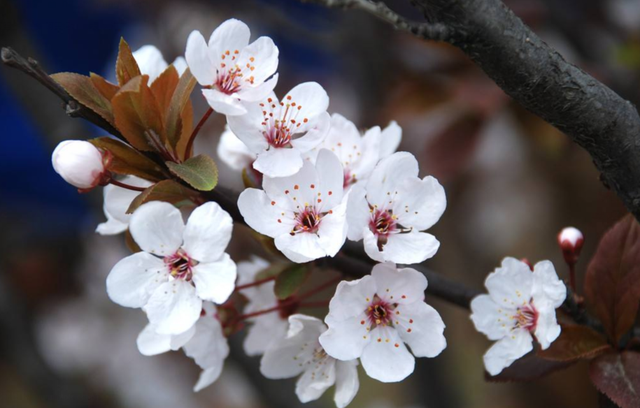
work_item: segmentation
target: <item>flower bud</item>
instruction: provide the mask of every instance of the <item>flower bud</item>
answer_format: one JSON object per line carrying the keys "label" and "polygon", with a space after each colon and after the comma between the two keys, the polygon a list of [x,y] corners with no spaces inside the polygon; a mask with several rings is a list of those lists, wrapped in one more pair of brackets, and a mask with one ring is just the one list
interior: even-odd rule
{"label": "flower bud", "polygon": [[558,235],[558,242],[563,254],[566,263],[570,265],[575,264],[577,261],[584,242],[584,238],[581,231],[573,227],[565,227]]}
{"label": "flower bud", "polygon": [[105,168],[102,154],[95,146],[88,142],[76,140],[61,141],[52,154],[52,164],[55,171],[68,183],[80,189],[90,189],[101,183],[105,173]]}

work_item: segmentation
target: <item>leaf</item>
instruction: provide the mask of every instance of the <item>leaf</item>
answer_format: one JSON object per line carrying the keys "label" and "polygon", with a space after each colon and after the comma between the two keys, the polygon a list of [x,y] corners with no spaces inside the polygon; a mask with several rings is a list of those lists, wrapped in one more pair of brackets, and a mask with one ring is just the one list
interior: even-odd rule
{"label": "leaf", "polygon": [[276,279],[275,284],[274,291],[278,299],[282,300],[286,299],[295,294],[306,281],[311,271],[305,265],[293,265],[280,273]]}
{"label": "leaf", "polygon": [[594,308],[603,325],[608,336],[613,343],[617,344],[620,338],[633,326],[640,302],[640,226],[631,215],[627,215],[617,223],[604,235],[599,244],[597,250],[588,267],[585,279],[585,292],[588,303]]}
{"label": "leaf", "polygon": [[152,201],[162,201],[177,205],[186,202],[190,203],[196,197],[198,193],[172,180],[163,180],[151,186],[146,189],[134,199],[127,210],[127,214],[133,213],[140,205]]}
{"label": "leaf", "polygon": [[485,380],[489,382],[527,382],[539,379],[556,371],[566,369],[575,362],[561,361],[556,361],[548,360],[538,357],[535,352],[532,352],[517,360],[510,366],[504,369],[500,374],[493,376],[485,372]]}
{"label": "leaf", "polygon": [[611,347],[601,335],[588,327],[577,325],[563,326],[560,336],[555,340],[547,350],[541,350],[537,352],[538,356],[548,360],[559,361],[575,361],[581,359],[590,359],[611,349]]}
{"label": "leaf", "polygon": [[621,353],[612,353],[601,356],[592,361],[589,368],[589,375],[592,382],[598,390],[605,394],[615,403],[622,408],[635,408],[640,407],[640,353],[632,352],[623,352]]}
{"label": "leaf", "polygon": [[182,163],[166,162],[167,166],[172,173],[196,189],[202,191],[210,191],[214,189],[217,184],[218,178],[218,172],[217,167],[213,159],[206,155],[199,155],[189,159]]}
{"label": "leaf", "polygon": [[57,82],[75,99],[84,106],[90,109],[98,114],[110,123],[115,125],[114,117],[110,100],[106,98],[95,86],[90,78],[79,74],[71,73],[57,73],[50,76]]}
{"label": "leaf", "polygon": [[175,149],[178,156],[182,161],[193,154],[193,145],[191,146],[190,153],[186,151],[189,140],[193,130],[193,111],[192,102],[189,100],[182,111],[180,123],[181,123],[181,133],[177,145]]}
{"label": "leaf", "polygon": [[109,151],[113,156],[111,161],[108,166],[109,170],[115,173],[125,175],[134,175],[148,180],[155,181],[161,180],[167,178],[163,172],[160,166],[150,159],[128,145],[115,139],[107,137],[103,137],[88,140],[96,147]]}
{"label": "leaf", "polygon": [[93,84],[104,97],[110,101],[111,101],[120,88],[119,86],[115,85],[108,81],[104,78],[94,73],[90,73],[90,78]]}
{"label": "leaf", "polygon": [[168,112],[172,97],[175,91],[179,81],[179,76],[176,69],[173,65],[169,65],[151,85],[151,90],[158,103],[160,109],[164,117],[165,112]]}
{"label": "leaf", "polygon": [[147,84],[149,76],[143,75],[132,79],[126,85],[122,87],[114,97],[112,103],[116,126],[131,145],[140,151],[154,151],[158,152],[165,148],[164,144],[165,136],[160,109],[154,96]]}
{"label": "leaf", "polygon": [[116,63],[116,75],[118,82],[121,87],[128,83],[132,79],[141,75],[141,72],[128,44],[122,37],[119,46],[119,51]]}
{"label": "leaf", "polygon": [[187,135],[184,134],[181,129],[183,125],[182,120],[182,114],[187,105],[190,101],[190,96],[196,83],[196,81],[188,68],[180,78],[178,84],[172,97],[165,121],[165,127],[168,140],[171,146],[176,147],[180,138],[189,137],[191,132]]}

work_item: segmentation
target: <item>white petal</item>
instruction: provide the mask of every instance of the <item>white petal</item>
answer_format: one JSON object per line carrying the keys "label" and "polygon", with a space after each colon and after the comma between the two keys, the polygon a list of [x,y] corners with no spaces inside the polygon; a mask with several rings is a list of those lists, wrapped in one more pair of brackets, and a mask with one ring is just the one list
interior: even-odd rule
{"label": "white petal", "polygon": [[[363,231],[364,245],[365,253],[372,259],[379,262],[385,262],[390,259],[387,259],[386,254],[379,250],[378,245],[378,237],[372,233],[368,225]],[[395,260],[391,262],[396,262]]]}
{"label": "white petal", "polygon": [[365,197],[366,193],[365,189],[359,185],[356,185],[349,193],[347,211],[348,236],[349,240],[356,241],[363,239],[364,235],[364,231],[369,229],[369,222],[371,218],[371,214]]}
{"label": "white petal", "polygon": [[447,344],[444,334],[445,325],[439,313],[431,306],[423,302],[416,302],[412,304],[400,304],[396,310],[401,313],[393,317],[399,323],[395,326],[403,341],[409,345],[414,356],[419,357],[427,357],[432,358],[438,355],[446,348]]}
{"label": "white petal", "polygon": [[332,257],[336,255],[345,242],[347,234],[346,213],[346,202],[332,209],[332,213],[326,215],[322,218],[318,232],[318,244],[328,256]]}
{"label": "white petal", "polygon": [[150,323],[156,325],[158,334],[179,334],[188,330],[196,323],[202,309],[202,300],[196,296],[195,289],[190,283],[182,280],[175,280],[165,283],[158,287],[150,298],[144,309],[148,316]]}
{"label": "white petal", "polygon": [[417,161],[412,154],[405,152],[399,152],[381,160],[373,171],[366,186],[368,202],[373,205],[377,205],[381,208],[388,208],[389,194],[394,195],[401,183],[404,179],[417,177],[419,169]]}
{"label": "white petal", "polygon": [[414,371],[415,363],[415,358],[407,349],[395,329],[388,327],[378,327],[371,332],[372,340],[364,349],[360,359],[363,367],[368,376],[377,380],[385,383],[402,381]]}
{"label": "white petal", "polygon": [[194,210],[191,214],[188,220],[183,234],[184,238],[183,248],[190,257],[200,262],[211,262],[217,260],[224,252],[231,238],[232,233],[233,223],[230,215],[225,211],[215,202],[207,202]]}
{"label": "white petal", "polygon": [[320,191],[322,202],[318,203],[318,207],[328,210],[337,206],[343,201],[343,194],[344,172],[341,164],[337,156],[328,150],[322,149],[319,153],[316,162],[316,171],[318,175],[318,180],[320,187]]}
{"label": "white petal", "polygon": [[545,308],[554,309],[560,307],[566,298],[566,288],[563,282],[559,279],[554,267],[550,261],[541,261],[534,266],[532,296],[535,305],[538,309]]}
{"label": "white petal", "polygon": [[427,287],[427,279],[423,274],[411,268],[397,269],[393,263],[388,262],[374,265],[371,275],[375,281],[377,289],[377,295],[382,299],[390,303],[409,304],[424,300],[424,292]]}
{"label": "white petal", "polygon": [[152,45],[145,45],[133,53],[133,56],[139,66],[141,73],[149,76],[148,84],[151,84],[168,66],[159,49]]}
{"label": "white petal", "polygon": [[561,328],[558,324],[556,318],[556,314],[554,309],[543,309],[538,311],[538,318],[536,324],[535,337],[543,350],[547,349],[553,341],[557,339],[561,332]]}
{"label": "white petal", "polygon": [[[244,106],[247,112],[243,115],[233,116],[228,116],[227,121],[229,128],[246,146],[248,150],[255,154],[261,153],[266,150],[269,146],[264,135],[265,127],[261,124],[263,121],[263,109],[258,102],[252,102],[250,103],[245,103]],[[275,98],[273,93],[268,97]]]}
{"label": "white petal", "polygon": [[471,302],[471,307],[472,313],[470,317],[474,324],[476,330],[486,335],[491,340],[498,340],[508,335],[511,329],[514,325],[514,321],[510,318],[516,314],[516,309],[510,308],[504,308],[499,305],[488,295],[482,294],[474,298]]}
{"label": "white petal", "polygon": [[227,340],[224,335],[219,321],[209,313],[199,319],[196,324],[194,337],[184,346],[185,354],[194,360],[203,369],[211,369],[215,368],[221,370],[224,362],[229,353],[229,349]]}
{"label": "white petal", "polygon": [[434,256],[439,248],[440,244],[438,240],[432,235],[424,232],[418,232],[415,229],[408,233],[391,234],[388,238],[387,242],[383,247],[382,253],[384,260],[402,264],[413,264],[420,263]]}
{"label": "white petal", "polygon": [[329,329],[320,336],[320,343],[328,355],[336,359],[344,361],[352,360],[361,356],[365,347],[373,340],[368,329],[370,327],[366,314],[361,310],[359,314],[342,320],[338,320],[331,317],[331,315],[327,316],[325,320]]}
{"label": "white petal", "polygon": [[204,89],[202,92],[211,108],[212,108],[217,112],[229,116],[243,115],[247,113],[247,109],[238,98],[235,94],[229,95],[221,92],[216,89]]}
{"label": "white petal", "polygon": [[297,263],[305,263],[320,258],[325,257],[327,254],[320,244],[320,238],[314,233],[302,232],[292,235],[288,233],[276,237],[274,242],[277,249],[281,251],[290,261]]}
{"label": "white petal", "polygon": [[172,64],[175,68],[179,76],[182,76],[188,67],[185,57],[179,56],[172,62]]}
{"label": "white petal", "polygon": [[353,360],[349,361],[336,361],[336,379],[335,384],[336,386],[334,400],[336,404],[337,408],[343,408],[350,404],[353,399],[356,395],[359,389],[359,381],[357,369],[358,364],[357,360]]}
{"label": "white petal", "polygon": [[[270,266],[270,263],[263,259],[255,255],[252,255],[249,261],[242,261],[237,264],[238,281],[238,285],[245,285],[254,282],[258,274]],[[253,288],[248,288],[244,290],[252,289]]]}
{"label": "white petal", "polygon": [[[307,205],[312,205],[317,202],[318,194],[319,179],[314,165],[310,162],[306,161],[298,172],[288,177],[281,177],[275,178],[269,177],[265,177],[263,181],[263,187],[267,194],[280,206],[296,211],[303,208]],[[322,196],[329,193],[321,192]],[[332,191],[332,194],[337,193]]]}
{"label": "white petal", "polygon": [[418,178],[407,178],[397,187],[398,197],[394,202],[393,209],[401,225],[422,231],[431,227],[440,219],[446,208],[446,198],[444,189],[435,178],[428,176],[421,180]]}
{"label": "white petal", "polygon": [[313,361],[302,374],[296,383],[296,387],[295,391],[301,403],[305,403],[316,400],[330,387],[335,384],[335,364],[336,360],[329,357],[317,363]]}
{"label": "white petal", "polygon": [[533,275],[528,265],[514,258],[507,257],[502,262],[502,266],[498,268],[487,277],[485,284],[492,299],[500,306],[514,308],[519,306],[531,299],[531,291],[533,283]]}
{"label": "white petal", "polygon": [[341,281],[338,285],[336,291],[329,304],[329,313],[326,319],[331,319],[341,321],[350,318],[361,316],[365,311],[377,291],[376,281],[372,276],[368,275],[358,280],[350,281]]}
{"label": "white petal", "polygon": [[298,111],[298,120],[303,122],[303,118],[311,119],[327,111],[329,103],[329,98],[326,92],[322,86],[315,82],[307,82],[298,85],[289,91],[282,101],[286,104],[296,103]]}
{"label": "white petal", "polygon": [[107,221],[99,224],[96,229],[96,232],[101,235],[116,235],[122,233],[128,229],[128,223],[123,223],[110,216],[105,209],[106,218],[107,216]]}
{"label": "white petal", "polygon": [[106,280],[107,292],[110,299],[121,306],[136,308],[143,307],[157,288],[168,280],[168,272],[167,268],[162,260],[147,253],[143,252],[139,252],[124,258],[113,267]]}
{"label": "white petal", "polygon": [[272,94],[278,82],[279,76],[278,72],[277,73],[264,82],[254,85],[245,84],[242,88],[237,91],[235,95],[245,104],[258,102],[263,100],[267,98],[271,94]]}
{"label": "white petal", "polygon": [[362,137],[361,144],[362,146],[359,161],[349,160],[354,163],[350,165],[352,175],[351,176],[360,182],[368,179],[375,166],[381,157],[380,154],[381,132],[379,127],[376,126],[364,132],[366,133]]}
{"label": "white petal", "polygon": [[[264,235],[274,238],[285,234],[289,234],[293,225],[292,215],[286,212],[276,204],[272,205],[272,201],[263,190],[250,188],[244,190],[240,195],[238,201],[238,208],[245,221],[251,228]],[[281,212],[285,212],[284,217]]]}
{"label": "white petal", "polygon": [[182,245],[183,233],[185,227],[180,211],[169,203],[157,201],[153,201],[141,205],[132,215],[129,229],[134,239],[141,249],[150,253],[161,256],[173,255]]}
{"label": "white petal", "polygon": [[89,189],[96,186],[105,170],[102,155],[98,149],[92,144],[86,141],[74,140],[67,140],[60,143],[54,150],[52,154],[52,164],[55,171],[67,182],[80,189]]}
{"label": "white petal", "polygon": [[223,368],[223,364],[220,364],[202,371],[196,384],[193,389],[194,392],[198,392],[212,384],[218,379],[221,373]]}
{"label": "white petal", "polygon": [[[126,213],[131,203],[141,192],[133,191],[110,184],[104,187],[104,204],[103,209],[108,221],[109,226],[115,228],[120,226],[121,230],[115,234],[127,230],[131,215]],[[148,181],[134,176],[125,176],[121,182],[138,187],[148,187],[152,184]],[[99,233],[104,235],[106,234],[98,230]]]}
{"label": "white petal", "polygon": [[185,54],[185,58],[191,72],[198,82],[204,86],[210,86],[215,83],[216,77],[216,66],[212,60],[209,49],[201,33],[197,31],[193,31],[189,36],[187,42]]}
{"label": "white petal", "polygon": [[224,253],[219,260],[212,262],[203,262],[193,267],[193,280],[196,286],[196,292],[199,297],[204,300],[208,300],[218,304],[224,303],[229,297],[234,290],[236,277],[236,265],[227,253]]}
{"label": "white petal", "polygon": [[257,156],[250,151],[246,144],[239,139],[231,130],[227,125],[224,131],[222,134],[218,145],[217,152],[218,157],[227,165],[234,170],[241,171],[251,165]]}
{"label": "white petal", "polygon": [[485,354],[483,358],[486,370],[492,375],[497,375],[505,368],[510,366],[513,362],[526,354],[533,349],[531,335],[524,329],[513,330],[511,335],[503,338],[494,344]]}
{"label": "white petal", "polygon": [[160,354],[172,350],[177,350],[190,340],[195,332],[195,327],[193,327],[184,333],[179,335],[159,334],[156,332],[156,328],[152,325],[148,324],[139,335],[137,339],[137,345],[140,353],[146,356],[151,356]]}
{"label": "white petal", "polygon": [[380,158],[384,158],[389,156],[394,153],[397,149],[400,143],[402,136],[402,130],[395,121],[391,121],[387,127],[382,131],[381,139],[380,152]]}
{"label": "white petal", "polygon": [[228,19],[215,29],[209,40],[208,46],[212,55],[218,58],[228,50],[231,54],[237,54],[235,51],[241,52],[249,43],[250,37],[250,31],[248,26],[240,20],[234,19]]}
{"label": "white petal", "polygon": [[299,132],[306,131],[306,133],[301,138],[292,139],[291,144],[294,147],[298,149],[302,152],[307,152],[316,147],[324,140],[330,128],[330,117],[327,112],[323,112],[299,128]]}
{"label": "white petal", "polygon": [[303,165],[303,162],[300,151],[295,148],[275,148],[273,147],[268,150],[259,153],[253,164],[253,168],[265,175],[271,177],[285,177],[293,175],[301,169]]}
{"label": "white petal", "polygon": [[256,356],[264,354],[270,345],[275,342],[280,342],[286,335],[288,325],[287,321],[281,318],[278,313],[270,313],[258,317],[254,320],[252,325],[248,328],[246,336],[243,343],[243,348],[246,354],[250,356]]}
{"label": "white petal", "polygon": [[242,71],[245,78],[253,77],[255,83],[262,83],[276,72],[278,65],[279,50],[271,38],[262,36],[257,39],[241,51],[238,61],[238,65],[244,69],[247,64],[251,65],[254,69],[250,71],[246,69]]}

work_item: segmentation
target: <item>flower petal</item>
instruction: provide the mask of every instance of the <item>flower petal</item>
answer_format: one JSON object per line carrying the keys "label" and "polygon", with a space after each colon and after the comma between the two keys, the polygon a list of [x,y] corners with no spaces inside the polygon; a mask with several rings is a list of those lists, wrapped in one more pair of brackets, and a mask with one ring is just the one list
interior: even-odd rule
{"label": "flower petal", "polygon": [[263,187],[268,196],[280,206],[286,208],[296,211],[302,208],[306,205],[311,205],[316,202],[319,183],[319,179],[314,165],[310,162],[306,161],[298,172],[290,176],[274,178],[270,177],[265,177],[263,181]]}
{"label": "flower petal", "polygon": [[296,138],[291,140],[291,145],[302,152],[307,152],[316,147],[324,140],[330,128],[330,117],[327,112],[323,112],[314,118],[309,120],[305,125],[304,121],[300,128],[296,129],[296,133],[306,132],[302,137]]}
{"label": "flower petal", "polygon": [[238,66],[243,68],[250,67],[253,69],[243,71],[244,77],[247,78],[253,77],[253,83],[261,83],[274,74],[278,68],[279,58],[279,50],[271,38],[264,36],[257,39],[241,51],[238,61]]}
{"label": "flower petal", "polygon": [[191,258],[195,259],[200,262],[212,262],[217,260],[224,252],[231,238],[233,226],[232,217],[215,202],[207,202],[194,210],[191,214],[188,220],[183,234],[184,238],[183,248]]}
{"label": "flower petal", "polygon": [[187,42],[185,54],[185,58],[191,72],[201,86],[210,86],[216,82],[216,66],[215,61],[212,60],[209,49],[202,34],[198,31],[193,31],[189,36]]}
{"label": "flower petal", "polygon": [[245,48],[249,44],[250,36],[250,28],[243,22],[233,18],[225,21],[216,28],[209,39],[208,45],[211,55],[218,59],[227,51],[231,54],[237,54]]}
{"label": "flower petal", "polygon": [[384,158],[389,156],[393,154],[397,149],[400,143],[402,136],[402,130],[399,125],[395,121],[391,121],[388,126],[384,129],[382,131],[380,149],[380,158]]}
{"label": "flower petal", "polygon": [[514,258],[507,257],[502,261],[502,265],[489,275],[485,280],[485,284],[492,299],[500,306],[513,308],[517,307],[531,299],[531,291],[533,283],[533,275],[528,265]]}
{"label": "flower petal", "polygon": [[360,359],[363,367],[368,376],[377,380],[385,383],[402,381],[414,371],[415,363],[415,358],[407,349],[394,328],[379,326],[371,332],[372,341],[364,348],[362,355]]}
{"label": "flower petal", "polygon": [[555,341],[559,336],[561,332],[561,327],[557,324],[555,309],[543,308],[545,309],[538,309],[538,315],[535,332],[535,337],[543,350],[547,349],[553,341]]}
{"label": "flower petal", "polygon": [[485,368],[489,374],[494,376],[500,373],[504,368],[508,367],[516,360],[524,356],[533,349],[532,338],[528,331],[523,329],[513,330],[511,335],[503,338],[497,342],[487,351],[483,357]]}
{"label": "flower petal", "polygon": [[409,345],[414,356],[419,357],[427,357],[432,358],[438,355],[446,348],[447,344],[446,339],[443,333],[445,325],[439,313],[431,306],[423,302],[416,302],[412,304],[402,304],[397,307],[396,311],[401,313],[393,317],[399,323],[395,326],[403,341]]}
{"label": "flower petal", "polygon": [[489,295],[482,294],[475,297],[471,302],[471,307],[472,313],[470,317],[473,322],[476,329],[487,336],[491,340],[498,340],[508,335],[514,325],[514,321],[510,318],[516,313],[515,309],[509,308],[506,309],[497,304]]}
{"label": "flower petal", "polygon": [[133,56],[139,67],[141,73],[149,76],[148,82],[149,86],[168,66],[168,65],[159,49],[152,45],[145,45],[133,53]]}
{"label": "flower petal", "polygon": [[193,267],[193,278],[196,288],[196,293],[201,299],[211,301],[218,304],[224,303],[229,297],[234,290],[236,277],[236,265],[226,252],[217,261],[211,262],[202,262]]}
{"label": "flower petal", "polygon": [[404,179],[417,177],[419,170],[417,161],[412,154],[405,152],[398,152],[390,156],[381,160],[377,165],[373,171],[366,186],[368,202],[372,205],[376,205],[382,209],[389,207],[389,192],[393,197]]}
{"label": "flower petal", "polygon": [[341,320],[334,319],[330,314],[325,319],[329,329],[320,336],[320,343],[329,356],[339,360],[346,361],[359,358],[362,354],[365,347],[372,341],[369,330],[368,318],[364,312],[360,311],[357,315]]}
{"label": "flower petal", "polygon": [[203,370],[200,375],[198,380],[193,389],[194,392],[198,392],[212,384],[218,379],[221,373],[223,368],[223,363],[207,369]]}
{"label": "flower petal", "polygon": [[348,236],[349,240],[356,241],[363,239],[365,230],[369,230],[369,222],[371,218],[371,214],[365,197],[366,195],[366,191],[361,185],[357,185],[349,191],[347,212]]}
{"label": "flower petal", "polygon": [[370,274],[360,279],[351,281],[341,281],[337,286],[336,291],[329,304],[329,312],[327,319],[341,321],[350,318],[355,318],[359,317],[364,313],[377,291],[376,281]]}
{"label": "flower petal", "polygon": [[300,151],[294,148],[275,148],[273,147],[268,150],[258,153],[257,159],[253,162],[253,168],[265,175],[269,177],[285,177],[293,175],[301,169],[303,165],[303,162]]}
{"label": "flower petal", "polygon": [[318,237],[318,244],[328,256],[332,257],[336,255],[345,242],[347,234],[346,213],[346,202],[333,208],[331,213],[324,216],[321,221],[320,226],[317,233]]}
{"label": "flower petal", "polygon": [[375,281],[377,289],[377,295],[382,299],[390,303],[407,304],[413,304],[424,300],[424,292],[427,287],[427,279],[423,274],[411,268],[397,269],[393,263],[388,262],[386,263],[376,264],[373,268],[371,274]]}
{"label": "flower petal", "polygon": [[398,196],[393,205],[393,210],[401,224],[406,227],[412,227],[420,231],[426,230],[432,226],[440,219],[446,208],[446,198],[444,189],[435,178],[428,176],[421,180],[418,178],[406,178],[397,188]]}
{"label": "flower petal", "polygon": [[316,170],[318,177],[319,188],[318,197],[314,203],[324,212],[338,206],[343,200],[343,194],[344,172],[341,164],[337,156],[329,150],[323,149],[319,153],[316,162]]}
{"label": "flower petal", "polygon": [[137,345],[140,353],[146,356],[151,356],[160,354],[172,350],[178,350],[191,339],[195,332],[195,326],[180,335],[158,334],[155,327],[149,323],[139,335],[137,339]]}
{"label": "flower petal", "polygon": [[336,404],[337,408],[343,408],[350,404],[353,399],[356,395],[359,389],[359,381],[357,369],[358,364],[357,360],[353,360],[349,361],[336,361],[336,377],[335,384],[336,386],[334,400]]}
{"label": "flower petal", "polygon": [[312,361],[311,365],[307,367],[296,383],[295,391],[301,403],[305,403],[316,400],[321,397],[324,392],[335,383],[335,364],[336,360],[329,357],[322,361],[318,362]]}
{"label": "flower petal", "polygon": [[329,97],[323,87],[316,82],[305,82],[291,89],[282,100],[286,105],[296,103],[297,115],[298,121],[303,122],[303,118],[311,119],[321,114],[326,111],[329,105]]}
{"label": "flower petal", "polygon": [[180,247],[183,241],[183,232],[185,227],[180,211],[169,203],[157,201],[153,201],[141,205],[133,214],[130,221],[130,231],[134,239],[141,249],[152,254],[163,256],[173,255]]}
{"label": "flower petal", "polygon": [[545,308],[556,309],[562,305],[566,297],[566,288],[563,282],[559,279],[554,267],[550,261],[541,261],[534,266],[533,279],[532,297],[537,308]]}
{"label": "flower petal", "polygon": [[158,334],[180,334],[190,329],[197,321],[202,308],[202,300],[196,296],[195,289],[190,283],[182,280],[175,280],[166,282],[157,288],[143,309],[147,313],[150,323],[156,326]]}
{"label": "flower petal", "polygon": [[282,215],[283,209],[270,203],[274,201],[268,197],[263,190],[248,188],[241,193],[238,200],[238,208],[245,221],[251,228],[264,235],[274,238],[288,233],[292,230],[293,224],[293,215],[289,212],[289,216],[286,210],[284,216]]}
{"label": "flower petal", "polygon": [[207,369],[217,368],[221,371],[224,361],[229,353],[229,348],[227,340],[224,336],[220,322],[212,314],[207,314],[199,319],[195,326],[195,333],[191,340],[183,347],[186,355],[194,360],[198,366],[206,370]]}
{"label": "flower petal", "polygon": [[214,109],[217,112],[229,116],[243,115],[247,113],[247,109],[238,98],[236,94],[228,95],[216,89],[203,89],[202,92],[210,107]]}
{"label": "flower petal", "polygon": [[[132,201],[140,194],[138,191],[134,191],[111,184],[104,187],[104,204],[103,208],[108,220],[114,219],[120,223],[125,225],[125,229],[127,228],[131,217],[131,215],[126,213]],[[148,181],[134,176],[127,176],[122,179],[122,183],[138,187],[148,187],[152,184]]]}
{"label": "flower petal", "polygon": [[274,242],[277,249],[281,251],[290,261],[297,263],[305,263],[320,258],[325,257],[327,254],[320,244],[320,238],[314,233],[302,232],[292,235],[288,233],[276,237]]}
{"label": "flower petal", "polygon": [[[439,248],[440,244],[438,240],[432,235],[424,232],[419,232],[415,229],[408,233],[400,233],[390,235],[386,244],[384,244],[382,254],[385,261],[389,261],[401,264],[415,264],[420,263],[434,256]],[[367,242],[365,240],[365,250]]]}
{"label": "flower petal", "polygon": [[218,157],[228,166],[233,170],[240,171],[251,166],[257,155],[251,151],[244,142],[239,139],[231,130],[227,124],[220,138],[217,150]]}
{"label": "flower petal", "polygon": [[106,282],[108,296],[114,302],[122,306],[136,308],[143,307],[157,288],[168,280],[168,271],[163,261],[160,259],[144,252],[138,252],[123,259],[114,266],[108,276]]}
{"label": "flower petal", "polygon": [[286,335],[288,325],[287,321],[281,318],[278,313],[270,313],[259,317],[253,320],[253,324],[248,328],[246,336],[243,343],[243,349],[248,356],[254,356],[263,355],[272,343],[281,341]]}
{"label": "flower petal", "polygon": [[279,76],[278,72],[277,73],[264,82],[254,85],[246,84],[241,88],[234,94],[246,104],[258,102],[267,98],[271,94],[272,94],[278,82]]}

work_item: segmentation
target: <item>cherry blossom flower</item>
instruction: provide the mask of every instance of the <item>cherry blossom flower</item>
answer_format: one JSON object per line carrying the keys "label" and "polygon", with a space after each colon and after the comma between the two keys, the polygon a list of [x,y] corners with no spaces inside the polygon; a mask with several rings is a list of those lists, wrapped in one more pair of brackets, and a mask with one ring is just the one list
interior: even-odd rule
{"label": "cherry blossom flower", "polygon": [[235,135],[227,125],[220,138],[217,150],[218,157],[233,170],[240,171],[247,169],[251,169],[252,165],[256,158],[256,154],[250,151],[246,145]]}
{"label": "cherry blossom flower", "polygon": [[386,128],[382,130],[380,149],[380,159],[385,158],[395,153],[401,141],[402,137],[402,130],[400,126],[395,121],[391,121]]}
{"label": "cherry blossom flower", "polygon": [[105,178],[108,179],[109,174],[105,167],[105,162],[110,159],[104,155],[92,144],[86,141],[74,140],[69,140],[59,143],[52,153],[52,164],[55,171],[68,183],[82,190],[88,190],[93,188],[100,184],[105,183]]}
{"label": "cherry blossom flower", "polygon": [[276,247],[293,262],[302,263],[327,256],[334,256],[344,244],[347,230],[346,219],[346,199],[343,203],[343,171],[338,158],[328,150],[321,150],[315,166],[307,161],[299,172],[289,177],[276,178],[264,177],[263,190],[248,188],[241,193],[238,202],[239,211],[249,226],[261,234],[274,238]]}
{"label": "cherry blossom flower", "polygon": [[261,360],[260,371],[266,377],[272,379],[282,379],[300,376],[296,384],[296,394],[302,403],[310,402],[319,398],[327,389],[335,384],[336,389],[334,399],[335,403],[338,408],[346,407],[353,399],[359,390],[359,383],[357,371],[357,360],[341,361],[329,356],[318,341],[319,337],[327,328],[318,318],[297,314],[289,317],[289,328],[285,339],[271,344]]}
{"label": "cherry blossom flower", "polygon": [[492,375],[496,375],[533,349],[532,343],[534,335],[542,349],[547,349],[559,335],[561,330],[556,321],[555,309],[562,304],[566,296],[566,287],[558,278],[553,265],[550,261],[542,261],[536,264],[532,273],[530,267],[524,262],[508,257],[503,260],[502,265],[489,275],[484,283],[490,294],[478,296],[471,301],[472,319],[477,330],[485,334],[489,339],[498,341],[484,354],[485,369]]}
{"label": "cherry blossom flower", "polygon": [[[404,379],[414,371],[415,357],[435,357],[446,348],[446,340],[443,334],[445,326],[438,312],[424,301],[424,292],[427,286],[427,277],[413,269],[407,268],[398,270],[393,263],[385,263],[374,266],[372,274],[355,281],[342,281],[338,286],[336,292],[329,305],[329,313],[325,319],[329,329],[320,336],[320,342],[327,354],[339,360],[346,361],[359,358],[367,375],[382,382],[397,382]],[[405,343],[412,349],[410,353]]]}
{"label": "cherry blossom flower", "polygon": [[581,231],[573,227],[566,227],[559,232],[557,239],[558,239],[558,243],[562,251],[566,263],[570,265],[577,263],[584,241],[584,237]]}
{"label": "cherry blossom flower", "polygon": [[257,157],[253,165],[255,169],[269,177],[285,177],[294,174],[302,167],[303,161],[302,155],[315,147],[322,142],[330,128],[330,116],[326,111],[329,104],[329,98],[325,90],[318,83],[308,82],[298,85],[289,91],[281,101],[272,93],[261,101],[245,105],[248,113],[242,116],[230,116],[226,119],[231,129]]}
{"label": "cherry blossom flower", "polygon": [[223,333],[222,327],[217,317],[217,312],[213,304],[205,302],[199,318],[194,326],[185,332],[177,335],[165,334],[158,334],[156,325],[148,324],[138,337],[137,342],[140,352],[144,355],[157,355],[172,350],[184,349],[186,355],[192,358],[203,370],[194,388],[195,393],[215,382],[222,372],[224,361],[230,352],[227,340]]}
{"label": "cherry blossom flower", "polygon": [[154,201],[141,205],[131,217],[129,230],[142,251],[125,258],[114,266],[107,279],[107,292],[113,301],[125,307],[142,308],[147,314],[150,322],[159,334],[179,334],[189,330],[200,316],[203,300],[209,300],[219,304],[225,302],[233,291],[236,277],[236,265],[224,251],[231,237],[232,225],[231,217],[217,203],[209,202],[195,209],[190,216],[185,227],[180,211],[169,203]]}
{"label": "cherry blossom flower", "polygon": [[419,263],[435,255],[439,247],[439,242],[433,235],[423,232],[437,222],[445,210],[446,200],[444,189],[435,178],[428,176],[422,179],[418,178],[418,164],[414,156],[406,152],[398,152],[380,161],[373,171],[365,187],[356,186],[349,194],[348,215],[349,230],[348,235],[350,240],[358,241],[364,239],[365,252],[373,259],[380,262],[388,261],[405,264]]}
{"label": "cherry blossom flower", "polygon": [[[139,67],[141,73],[149,76],[149,85],[157,79],[169,66],[159,49],[152,45],[145,45],[133,52],[133,56]],[[172,64],[176,69],[179,75],[183,74],[187,67],[186,60],[182,57],[177,57]]]}
{"label": "cherry blossom flower", "polygon": [[[140,192],[127,189],[111,184],[104,187],[104,199],[103,210],[106,217],[107,221],[98,225],[96,232],[102,235],[114,235],[119,234],[128,229],[129,222],[131,215],[126,213],[131,203],[140,193]],[[153,183],[135,176],[126,176],[121,180],[125,184],[138,187],[149,187]]]}
{"label": "cherry blossom flower", "polygon": [[[253,317],[245,320],[251,323],[246,335],[243,345],[246,354],[250,356],[262,355],[270,344],[275,341],[279,341],[285,336],[288,324],[287,317],[275,312]],[[279,303],[274,291],[275,281],[270,281],[257,286],[248,287],[239,291],[249,300],[242,313],[247,314],[276,307]],[[255,282],[257,274],[271,266],[268,262],[254,255],[250,261],[245,261],[238,263],[238,285],[243,285]]]}
{"label": "cherry blossom flower", "polygon": [[194,30],[188,38],[185,55],[187,63],[196,80],[205,88],[202,92],[211,107],[219,113],[227,115],[243,115],[248,112],[242,103],[259,101],[271,93],[277,82],[277,71],[279,50],[269,37],[261,37],[249,45],[250,31],[247,25],[237,19],[229,19],[220,25],[212,34],[207,45],[201,33]]}

